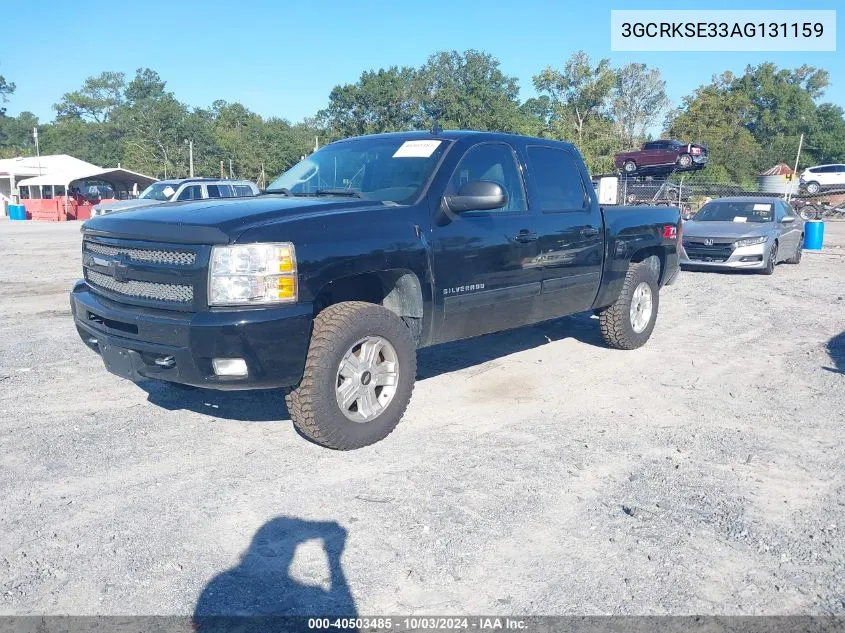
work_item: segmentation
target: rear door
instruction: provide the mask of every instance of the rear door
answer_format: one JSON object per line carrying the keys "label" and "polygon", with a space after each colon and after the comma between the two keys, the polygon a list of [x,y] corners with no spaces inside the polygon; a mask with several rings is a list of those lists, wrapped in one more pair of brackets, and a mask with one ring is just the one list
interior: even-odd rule
{"label": "rear door", "polygon": [[542,313],[544,318],[552,318],[590,309],[597,294],[601,278],[604,245],[603,224],[600,210],[580,158],[569,148],[534,145],[528,145],[526,149],[531,210],[538,214],[539,240],[539,253],[531,263],[541,271],[542,283]]}
{"label": "rear door", "polygon": [[455,167],[445,191],[446,195],[455,194],[463,183],[480,180],[491,180],[499,183],[509,195],[505,207],[488,211],[467,211],[432,229],[432,262],[438,303],[442,306],[442,318],[435,333],[435,342],[442,342],[510,328],[538,320],[537,312],[540,302],[541,270],[524,264],[536,257],[538,236],[536,219],[528,209],[522,170],[516,152],[510,144],[496,141],[477,144],[468,149]]}

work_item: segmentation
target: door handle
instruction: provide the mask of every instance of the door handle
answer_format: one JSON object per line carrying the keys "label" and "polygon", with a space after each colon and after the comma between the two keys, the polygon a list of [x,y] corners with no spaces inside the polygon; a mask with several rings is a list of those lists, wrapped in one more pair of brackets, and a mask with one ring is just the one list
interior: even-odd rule
{"label": "door handle", "polygon": [[528,230],[521,230],[517,235],[511,238],[513,242],[514,241],[520,243],[529,243],[537,240],[538,238],[537,234],[529,232]]}
{"label": "door handle", "polygon": [[580,234],[583,236],[594,236],[599,234],[599,229],[592,227],[585,227],[580,230]]}

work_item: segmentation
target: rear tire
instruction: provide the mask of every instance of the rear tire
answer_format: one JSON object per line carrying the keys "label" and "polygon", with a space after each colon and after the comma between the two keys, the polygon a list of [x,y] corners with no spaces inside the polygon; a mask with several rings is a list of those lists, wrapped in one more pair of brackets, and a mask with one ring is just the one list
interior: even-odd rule
{"label": "rear tire", "polygon": [[[655,326],[659,305],[659,288],[656,277],[647,263],[629,264],[629,266],[621,292],[614,303],[600,313],[600,324],[602,335],[608,346],[618,349],[631,350],[643,346],[649,339]],[[645,314],[647,308],[649,314]]]}
{"label": "rear tire", "polygon": [[815,205],[811,204],[806,204],[801,206],[798,212],[801,218],[806,221],[818,219],[821,215],[820,211]]}
{"label": "rear tire", "polygon": [[626,160],[623,164],[623,169],[626,173],[630,174],[636,172],[637,168],[636,163],[632,160]]}
{"label": "rear tire", "polygon": [[[410,400],[416,373],[416,348],[410,330],[398,316],[383,307],[369,303],[353,301],[336,304],[325,308],[316,316],[302,380],[297,388],[287,394],[286,401],[294,425],[304,436],[322,446],[339,450],[357,449],[382,440],[393,431],[401,419]],[[360,396],[343,409],[340,402],[347,379]],[[351,355],[356,366],[354,378],[348,378],[342,365]],[[395,374],[390,383],[380,384],[375,368]],[[379,349],[367,370],[365,359],[365,345],[372,345],[372,349]],[[369,396],[363,393],[372,390]]]}
{"label": "rear tire", "polygon": [[804,235],[801,234],[796,250],[796,252],[794,256],[786,260],[786,263],[791,264],[799,264],[802,258],[803,248]]}

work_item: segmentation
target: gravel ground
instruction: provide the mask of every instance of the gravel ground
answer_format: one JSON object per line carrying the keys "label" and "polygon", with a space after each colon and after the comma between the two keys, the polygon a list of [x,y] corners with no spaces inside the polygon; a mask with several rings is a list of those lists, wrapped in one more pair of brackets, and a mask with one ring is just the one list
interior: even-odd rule
{"label": "gravel ground", "polygon": [[405,419],[390,438],[368,449],[340,454],[311,445],[293,431],[279,393],[222,393],[182,390],[161,384],[136,385],[106,373],[99,358],[76,339],[66,293],[79,272],[79,223],[0,222],[0,499],[0,614],[190,614],[194,612],[416,614],[845,614],[845,446],[842,433],[845,381],[845,224],[828,223],[825,251],[806,254],[800,266],[781,265],[773,276],[687,272],[663,293],[658,324],[650,344],[635,352],[602,348],[595,319],[581,316],[421,352],[420,379]]}

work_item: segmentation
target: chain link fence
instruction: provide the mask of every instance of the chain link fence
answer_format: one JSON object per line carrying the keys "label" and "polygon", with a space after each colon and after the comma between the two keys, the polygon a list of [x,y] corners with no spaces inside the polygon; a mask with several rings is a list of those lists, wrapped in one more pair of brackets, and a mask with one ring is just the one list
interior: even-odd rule
{"label": "chain link fence", "polygon": [[[597,176],[592,180],[602,204],[614,204],[632,206],[678,206],[685,217],[691,217],[707,202],[714,199],[731,196],[758,196],[776,198],[785,198],[789,189],[787,183],[762,190],[759,184],[747,185],[690,181],[683,176],[675,174],[668,177],[640,177],[630,176],[624,174]],[[795,187],[788,196],[794,209],[807,220],[816,217],[845,216],[845,190],[828,190],[816,195],[811,195]],[[605,190],[603,180],[610,180]]]}

